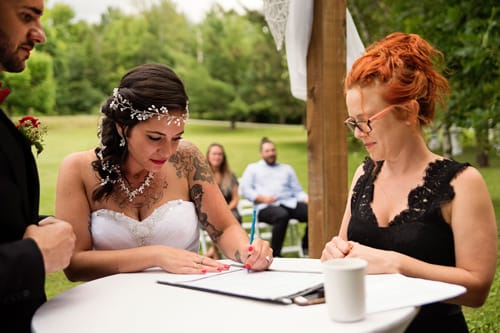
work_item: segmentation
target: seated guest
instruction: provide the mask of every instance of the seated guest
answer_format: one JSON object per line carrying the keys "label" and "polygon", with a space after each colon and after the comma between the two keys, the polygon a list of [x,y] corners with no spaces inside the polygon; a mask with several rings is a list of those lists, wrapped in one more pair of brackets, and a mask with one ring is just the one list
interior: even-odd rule
{"label": "seated guest", "polygon": [[423,136],[423,128],[433,121],[437,101],[441,103],[448,90],[448,82],[435,68],[435,61],[443,55],[419,36],[414,34],[394,33],[369,47],[366,53],[356,60],[345,80],[346,103],[349,117],[344,123],[365,146],[369,155],[355,173],[339,235],[326,244],[320,260],[349,257],[366,259],[368,263],[367,272],[371,274],[397,273],[412,277],[446,282],[465,286],[466,293],[450,300],[423,306],[406,332],[469,332],[460,305],[479,307],[485,302],[495,274],[497,254],[497,229],[492,202],[485,183],[479,172],[468,164],[447,159],[430,151]]}
{"label": "seated guest", "polygon": [[[258,219],[272,225],[272,231],[271,246],[275,256],[281,256],[281,251],[285,237],[289,220],[293,218],[306,223],[308,219],[308,196],[304,191],[301,186],[294,170],[290,165],[278,163],[276,148],[273,142],[265,137],[261,139],[260,150],[261,160],[257,162],[249,164],[246,168],[240,181],[242,195],[255,204]],[[308,251],[307,226],[306,231],[302,241],[302,245],[306,253]]]}
{"label": "seated guest", "polygon": [[267,242],[257,239],[250,246],[248,235],[231,213],[216,183],[204,156],[197,147],[183,138],[185,123],[188,118],[188,99],[182,81],[171,69],[163,65],[149,64],[136,67],[126,74],[101,108],[103,116],[99,130],[100,146],[93,150],[74,153],[65,158],[61,165],[57,184],[56,207],[56,216],[71,222],[76,234],[76,247],[70,264],[65,272],[70,280],[89,280],[121,272],[136,272],[152,267],[158,267],[172,273],[192,274],[218,271],[229,268],[217,261],[199,255],[199,225],[204,228],[227,257],[242,263],[253,270],[264,270],[270,265],[272,251]]}
{"label": "seated guest", "polygon": [[227,160],[226,153],[223,146],[217,143],[213,143],[208,147],[206,155],[208,163],[214,175],[214,178],[220,189],[231,211],[237,220],[241,223],[242,219],[238,211],[239,195],[239,186],[237,178],[230,168]]}
{"label": "seated guest", "polygon": [[[206,157],[209,165],[214,175],[215,182],[217,183],[231,211],[237,220],[242,224],[242,218],[238,211],[239,194],[238,191],[239,185],[236,177],[229,166],[224,148],[221,144],[213,143],[208,146]],[[220,256],[215,246],[213,244],[207,251],[207,256],[214,259],[219,259]]]}

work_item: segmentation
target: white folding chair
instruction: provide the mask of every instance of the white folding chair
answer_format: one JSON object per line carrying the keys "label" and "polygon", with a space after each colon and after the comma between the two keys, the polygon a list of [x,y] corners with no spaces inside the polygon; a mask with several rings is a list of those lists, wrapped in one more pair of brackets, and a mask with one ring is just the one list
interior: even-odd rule
{"label": "white folding chair", "polygon": [[212,241],[210,238],[210,237],[206,231],[200,228],[199,238],[200,246],[199,253],[202,255],[206,255],[207,251],[210,246],[212,242]]}
{"label": "white folding chair", "polygon": [[[253,203],[246,199],[240,198],[238,205],[238,210],[243,220],[244,221],[246,220],[250,221],[253,214]],[[206,255],[208,248],[212,245],[212,241],[208,233],[200,228],[200,234],[199,238],[200,244],[200,252],[202,255]],[[242,225],[246,230],[250,231],[251,227],[251,222],[247,222],[243,222]],[[260,237],[258,227],[256,224],[256,236]]]}
{"label": "white folding chair", "polygon": [[[283,245],[281,252],[281,254],[296,253],[299,258],[304,257],[304,252],[302,246],[302,241],[300,236],[299,221],[296,219],[290,219],[288,223],[285,240],[285,244],[290,244],[288,245]],[[258,222],[260,238],[270,241],[272,236],[272,225],[262,221]]]}
{"label": "white folding chair", "polygon": [[[290,245],[285,245],[282,247],[281,254],[296,253],[298,257],[304,257],[304,253],[302,248],[302,244],[300,235],[299,222],[297,219],[290,219],[288,224],[285,242]],[[250,233],[251,227],[251,221],[253,214],[254,206],[252,202],[245,198],[241,198],[238,204],[238,210],[243,220],[242,227]],[[255,227],[255,236],[265,240],[270,241],[272,236],[272,225],[265,222],[257,220]],[[211,238],[206,231],[200,229],[200,254],[205,255],[212,242]]]}
{"label": "white folding chair", "polygon": [[[284,241],[288,240],[289,245],[283,246],[281,253],[283,254],[290,253],[297,253],[297,257],[304,257],[304,253],[302,248],[302,244],[300,235],[299,222],[297,219],[290,219],[287,228],[287,235]],[[250,218],[242,219],[246,221],[241,224],[249,233],[251,229],[251,215],[252,216],[254,207],[252,202],[244,198],[239,201],[238,209],[242,217],[246,216],[250,216]],[[265,222],[257,220],[255,228],[255,236],[265,240],[270,241],[272,236],[272,225]]]}

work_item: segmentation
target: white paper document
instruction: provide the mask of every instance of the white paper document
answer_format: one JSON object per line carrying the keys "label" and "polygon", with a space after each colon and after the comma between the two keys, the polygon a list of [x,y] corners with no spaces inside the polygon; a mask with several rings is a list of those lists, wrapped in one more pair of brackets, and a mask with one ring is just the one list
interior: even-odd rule
{"label": "white paper document", "polygon": [[[232,265],[228,271],[193,275],[165,274],[158,279],[158,283],[197,290],[285,304],[291,304],[295,296],[313,291],[322,288],[324,278],[320,261],[315,259],[276,258],[269,270],[261,272],[248,271],[239,264],[229,261],[223,261]],[[462,294],[466,291],[464,287],[447,283],[407,277],[400,274],[366,275],[366,307],[367,313],[372,313],[406,307],[423,305],[446,300]]]}
{"label": "white paper document", "polygon": [[418,306],[446,300],[463,294],[466,290],[463,286],[441,282],[407,277],[400,274],[382,274],[378,275],[366,275],[366,307],[367,313],[371,313],[410,306]]}
{"label": "white paper document", "polygon": [[285,304],[292,304],[294,296],[321,288],[323,284],[323,275],[319,272],[313,273],[309,271],[303,272],[297,269],[293,270],[289,269],[287,270],[249,271],[239,266],[231,266],[229,270],[218,273],[207,273],[203,275],[180,275],[166,274],[158,283],[198,290],[242,297]]}

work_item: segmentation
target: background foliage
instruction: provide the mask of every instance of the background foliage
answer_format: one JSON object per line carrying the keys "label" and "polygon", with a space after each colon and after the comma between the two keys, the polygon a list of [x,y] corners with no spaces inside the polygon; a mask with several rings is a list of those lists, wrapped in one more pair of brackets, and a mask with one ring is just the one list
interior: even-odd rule
{"label": "background foliage", "polygon": [[[294,98],[290,94],[285,54],[277,52],[271,35],[261,14],[252,10],[242,15],[232,11],[225,11],[216,4],[203,22],[196,24],[188,22],[169,0],[162,0],[149,5],[147,1],[143,2],[136,14],[126,14],[115,8],[109,8],[98,23],[90,24],[84,21],[75,22],[73,9],[65,4],[57,3],[47,9],[43,17],[43,22],[47,37],[47,43],[38,47],[29,64],[30,68],[45,66],[44,71],[37,71],[41,78],[30,78],[32,71],[26,71],[21,75],[0,74],[0,79],[13,88],[13,97],[8,100],[7,108],[11,114],[30,112],[61,115],[97,113],[100,104],[127,71],[142,63],[162,63],[173,68],[184,80],[190,97],[191,115],[199,119],[228,119],[234,127],[237,121],[257,120],[263,122],[300,123],[305,110],[305,103]],[[29,87],[46,92],[28,100],[14,97],[17,90],[21,96]]]}

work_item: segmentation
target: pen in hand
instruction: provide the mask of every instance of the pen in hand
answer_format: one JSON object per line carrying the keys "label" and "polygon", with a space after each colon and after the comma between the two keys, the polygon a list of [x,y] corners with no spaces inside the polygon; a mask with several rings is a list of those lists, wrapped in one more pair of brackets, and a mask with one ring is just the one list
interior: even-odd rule
{"label": "pen in hand", "polygon": [[[252,244],[254,239],[255,233],[256,215],[256,210],[254,209],[253,211],[251,224],[250,237],[250,245]],[[248,264],[246,264],[245,267],[246,267],[249,272],[250,270],[250,268]]]}
{"label": "pen in hand", "polygon": [[256,215],[256,210],[254,209],[253,211],[251,224],[250,239],[250,244],[252,244],[254,237],[255,233]]}

